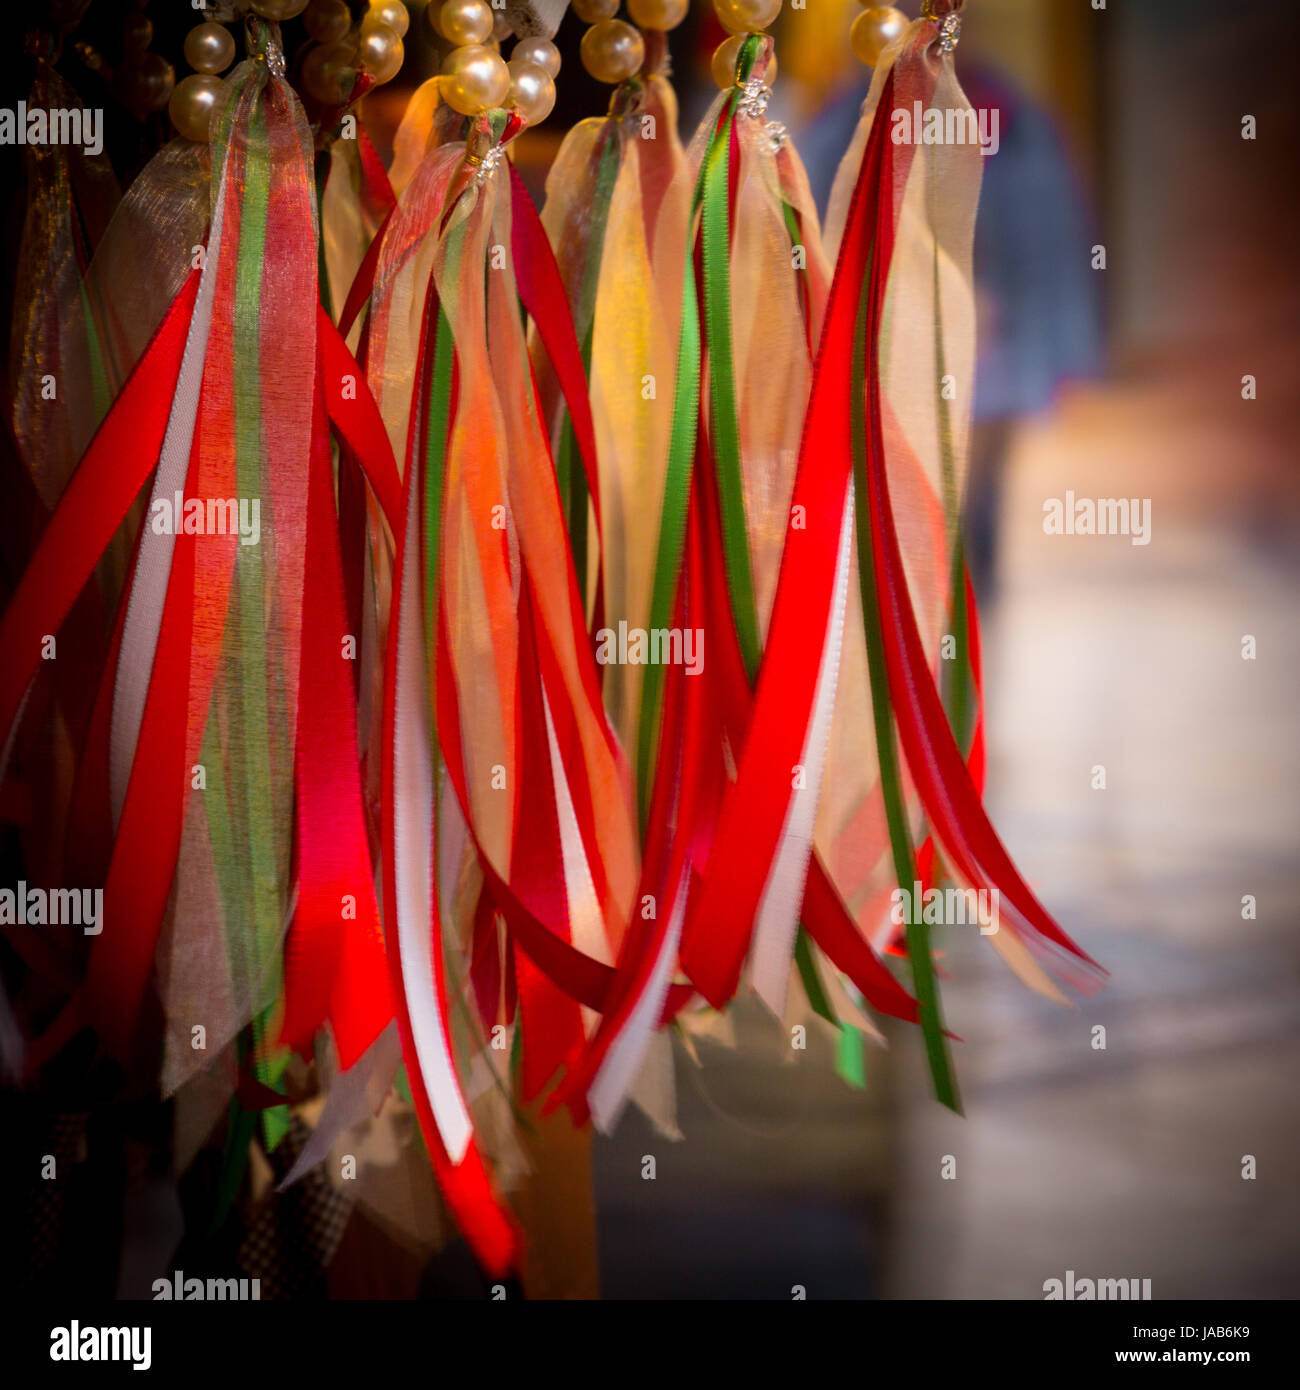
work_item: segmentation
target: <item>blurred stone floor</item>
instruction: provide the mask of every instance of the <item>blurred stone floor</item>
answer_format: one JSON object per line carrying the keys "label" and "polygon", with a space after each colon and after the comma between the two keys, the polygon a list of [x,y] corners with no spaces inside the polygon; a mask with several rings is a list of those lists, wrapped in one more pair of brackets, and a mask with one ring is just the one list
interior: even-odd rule
{"label": "blurred stone floor", "polygon": [[[1240,400],[1240,368],[1228,355],[1201,363],[1178,362],[1069,397],[1051,420],[1022,433],[1005,490],[1002,599],[987,630],[991,762],[989,806],[1027,877],[1061,920],[1112,973],[1110,987],[1069,1014],[1026,993],[978,943],[963,943],[947,993],[952,1028],[969,1041],[960,1050],[967,1119],[912,1102],[903,1110],[899,1221],[916,1236],[898,1247],[885,1287],[901,1296],[1040,1297],[1044,1279],[1077,1275],[1151,1278],[1154,1298],[1277,1298],[1300,1294],[1300,1210],[1296,1178],[1298,1029],[1300,761],[1296,706],[1300,643],[1294,608],[1300,561],[1294,450],[1283,407],[1297,383],[1273,379],[1269,403]],[[1078,495],[1152,498],[1152,543],[1136,547],[1123,537],[1059,537],[1042,533],[1042,502],[1072,487]],[[911,1097],[922,1082],[911,1047],[900,1052]],[[938,1180],[938,1154],[958,1155],[958,1180]],[[1106,1026],[1106,1051],[1090,1047],[1093,1025]],[[1243,921],[1241,898],[1255,896],[1257,919]],[[1257,659],[1242,660],[1244,634],[1256,637]],[[1106,790],[1091,789],[1091,769],[1106,767]],[[1245,1154],[1256,1156],[1257,1178],[1242,1180]]]}
{"label": "blurred stone floor", "polygon": [[[1149,1277],[1155,1298],[1290,1298],[1299,1294],[1296,1083],[1299,1046],[1296,843],[1300,817],[1300,743],[1295,735],[1300,642],[1295,616],[1300,505],[1283,400],[1296,382],[1274,383],[1273,402],[1242,403],[1233,360],[1151,367],[1068,396],[1050,418],[1019,431],[1006,477],[1000,594],[985,623],[990,754],[989,808],[1022,871],[1065,926],[1113,975],[1106,991],[1067,1010],[1027,992],[986,944],[970,937],[947,940],[945,997],[966,1113],[956,1118],[930,1100],[919,1037],[902,1029],[872,1060],[865,1094],[840,1083],[821,1039],[794,1065],[784,1036],[752,1005],[743,1012],[741,1051],[705,1047],[699,1070],[678,1054],[681,1144],[654,1137],[638,1114],[594,1150],[605,1296],[789,1298],[798,1284],[812,1297],[1039,1298],[1049,1277]],[[1079,496],[1152,498],[1152,541],[1044,535],[1041,504],[1069,488]],[[656,1180],[640,1178],[642,1155],[657,1156]],[[1242,635],[1256,637],[1257,659],[1242,660]],[[1256,920],[1241,919],[1244,894],[1256,897]],[[1255,1155],[1257,1178],[1242,1180],[1243,1155]],[[956,1158],[956,1179],[940,1177],[944,1155]],[[1106,767],[1106,790],[1091,789],[1096,764]],[[1091,1047],[1096,1024],[1106,1027],[1106,1050]]]}

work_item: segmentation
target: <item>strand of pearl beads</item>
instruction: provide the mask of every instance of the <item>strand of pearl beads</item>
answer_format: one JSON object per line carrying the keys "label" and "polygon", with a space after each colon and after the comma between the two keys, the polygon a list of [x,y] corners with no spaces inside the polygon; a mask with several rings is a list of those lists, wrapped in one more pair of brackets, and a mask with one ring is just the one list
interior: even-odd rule
{"label": "strand of pearl beads", "polygon": [[[735,85],[737,64],[741,48],[748,34],[763,32],[773,24],[780,13],[782,0],[714,0],[714,8],[717,19],[730,36],[715,50],[711,62],[711,73],[717,86],[725,90]],[[769,86],[776,76],[777,66],[776,57],[771,55],[762,81]]]}
{"label": "strand of pearl beads", "polygon": [[491,7],[483,0],[445,0],[440,6],[434,1],[426,12],[436,33],[454,46],[441,67],[440,88],[442,98],[460,114],[472,117],[482,110],[503,106],[510,92],[510,72],[493,43],[495,20]]}
{"label": "strand of pearl beads", "polygon": [[236,57],[235,40],[223,24],[205,20],[187,33],[183,47],[185,60],[194,71],[175,86],[167,103],[171,121],[178,134],[191,141],[206,142],[209,138],[211,122],[223,85],[222,74]]}
{"label": "strand of pearl beads", "polygon": [[573,0],[572,8],[579,19],[590,26],[583,35],[580,46],[580,56],[584,67],[591,76],[602,83],[614,85],[627,81],[641,71],[645,58],[645,44],[642,35],[635,26],[616,18],[620,0]]}

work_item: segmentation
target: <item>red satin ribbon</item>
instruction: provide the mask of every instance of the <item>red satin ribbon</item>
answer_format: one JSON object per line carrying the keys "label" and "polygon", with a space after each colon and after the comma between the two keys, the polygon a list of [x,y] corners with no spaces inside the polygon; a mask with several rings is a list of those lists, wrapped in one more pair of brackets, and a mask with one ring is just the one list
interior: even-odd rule
{"label": "red satin ribbon", "polygon": [[[111,1050],[128,1058],[152,966],[158,926],[165,907],[179,845],[179,812],[186,784],[184,763],[190,614],[192,610],[193,538],[179,535],[176,544],[141,740],[156,738],[158,757],[137,760],[128,789],[119,835],[106,886],[102,931],[92,946],[86,986],[88,1010]],[[8,655],[0,675],[0,731],[11,732],[27,685],[40,662],[42,637],[56,633],[160,456],[200,277],[192,271],[94,437],[56,509],[0,625],[0,647]],[[144,833],[156,817],[157,832]]]}
{"label": "red satin ribbon", "polygon": [[[399,532],[403,511],[402,488],[391,446],[383,420],[365,377],[340,332],[322,308],[317,316],[317,347],[325,388],[326,407],[330,422],[359,464],[393,534]],[[344,384],[348,381],[354,382],[354,392],[345,394]]]}
{"label": "red satin ribbon", "polygon": [[[533,607],[525,585],[519,608],[520,639],[518,673],[520,690],[518,704],[520,765],[516,785],[516,814],[510,870],[511,884],[524,900],[539,903],[562,941],[571,942],[567,889],[551,757],[535,639]],[[585,1038],[579,1006],[521,952],[515,959],[524,1042],[522,1052],[522,1097],[530,1103],[557,1071],[579,1053]]]}
{"label": "red satin ribbon", "polygon": [[345,339],[371,294],[386,234],[396,209],[394,205],[379,227],[359,267],[349,291],[339,318],[338,333]]}
{"label": "red satin ribbon", "polygon": [[358,150],[366,195],[372,206],[387,213],[395,206],[396,200],[387,172],[377,151],[364,126],[358,124],[357,133]]}
{"label": "red satin ribbon", "polygon": [[281,1040],[304,1054],[328,1015],[332,1026],[343,1070],[361,1058],[392,1016],[360,789],[354,686],[343,650],[345,613],[331,461],[323,391],[318,380],[310,462],[295,782],[297,795],[297,905],[286,945],[285,1010]]}
{"label": "red satin ribbon", "polygon": [[[976,702],[974,729],[966,761],[973,785],[982,800],[986,763],[982,667],[977,606],[969,571],[963,568],[963,579],[968,628],[968,656]],[[933,835],[927,835],[917,854],[917,877],[927,891],[933,884],[936,850]],[[904,928],[898,927],[891,934],[889,951],[901,948],[904,937]]]}
{"label": "red satin ribbon", "polygon": [[512,200],[511,240],[516,280],[521,300],[535,324],[567,404],[574,433],[583,462],[599,532],[602,517],[596,447],[587,380],[564,285],[554,254],[528,191],[515,165],[511,162]]}
{"label": "red satin ribbon", "polygon": [[162,445],[198,287],[198,271],[188,277],[124,387],[96,433],[66,489],[0,623],[0,648],[6,655],[0,670],[0,738],[11,734],[25,691],[40,663],[42,639],[58,630],[157,462]]}

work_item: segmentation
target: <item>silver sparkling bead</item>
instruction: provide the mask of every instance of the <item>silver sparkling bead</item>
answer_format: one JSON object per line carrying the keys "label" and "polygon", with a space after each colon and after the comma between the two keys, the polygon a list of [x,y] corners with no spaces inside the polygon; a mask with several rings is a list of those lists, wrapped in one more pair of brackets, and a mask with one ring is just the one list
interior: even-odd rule
{"label": "silver sparkling bead", "polygon": [[768,122],[764,132],[768,147],[768,152],[774,155],[780,151],[788,139],[788,131],[786,126],[779,122]]}
{"label": "silver sparkling bead", "polygon": [[757,79],[752,77],[742,86],[742,95],[738,105],[739,114],[753,118],[762,118],[765,114],[771,95],[771,89],[763,84]]}
{"label": "silver sparkling bead", "polygon": [[491,177],[504,155],[504,147],[499,144],[489,149],[482,159],[476,166],[474,172],[474,182],[478,185],[482,185]]}

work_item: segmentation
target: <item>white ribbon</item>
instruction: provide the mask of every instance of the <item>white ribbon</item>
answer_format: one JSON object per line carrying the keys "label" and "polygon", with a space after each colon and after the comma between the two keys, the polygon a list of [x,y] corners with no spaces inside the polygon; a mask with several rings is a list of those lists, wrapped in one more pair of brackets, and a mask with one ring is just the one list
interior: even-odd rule
{"label": "white ribbon", "polygon": [[157,534],[148,522],[155,502],[162,501],[170,508],[176,495],[183,492],[190,461],[210,333],[222,239],[226,186],[225,171],[223,167],[199,288],[186,339],[182,362],[141,536],[115,676],[111,723],[110,762],[110,798],[114,828],[120,820],[138,743],[166,598],[176,538],[183,518],[174,515],[169,533]]}
{"label": "white ribbon", "polygon": [[403,985],[419,1070],[442,1142],[453,1164],[461,1162],[471,1142],[473,1125],[456,1073],[437,988],[437,962],[433,959],[435,906],[432,872],[434,806],[434,752],[426,665],[422,652],[419,580],[419,533],[415,469],[408,470],[407,508],[400,601],[393,748],[394,845],[396,900],[393,906],[399,945]]}
{"label": "white ribbon", "polygon": [[845,499],[832,600],[810,724],[801,754],[804,784],[790,799],[778,852],[773,860],[757,916],[750,957],[751,983],[766,1006],[780,1018],[784,1013],[795,930],[803,896],[830,735],[845,623],[853,537],[854,487],[850,477]]}

